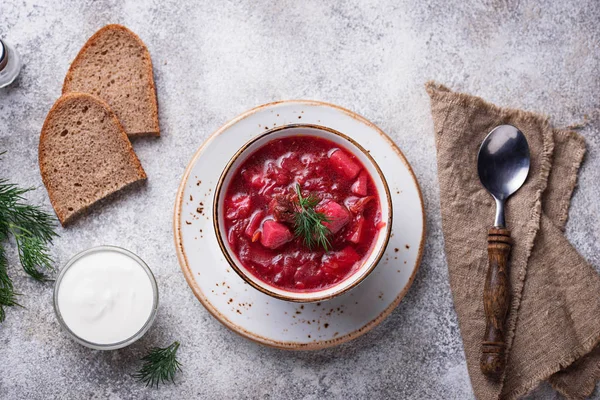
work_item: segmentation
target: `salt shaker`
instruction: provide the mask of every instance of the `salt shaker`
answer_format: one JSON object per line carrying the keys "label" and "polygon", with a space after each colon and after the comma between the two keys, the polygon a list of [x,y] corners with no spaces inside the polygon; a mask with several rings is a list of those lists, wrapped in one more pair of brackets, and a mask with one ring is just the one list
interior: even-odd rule
{"label": "salt shaker", "polygon": [[21,68],[21,60],[19,54],[13,47],[3,40],[0,40],[0,88],[10,85],[15,80],[19,73]]}

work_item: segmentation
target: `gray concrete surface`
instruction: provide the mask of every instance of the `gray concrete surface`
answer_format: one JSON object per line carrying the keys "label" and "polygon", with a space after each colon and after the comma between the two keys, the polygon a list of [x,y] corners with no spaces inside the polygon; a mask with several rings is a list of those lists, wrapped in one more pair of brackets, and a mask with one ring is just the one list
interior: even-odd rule
{"label": "gray concrete surface", "polygon": [[[587,122],[581,133],[587,138],[589,151],[574,200],[567,232],[570,240],[596,267],[600,267],[600,188],[600,98],[600,4],[597,0],[567,1],[502,0],[481,2],[389,0],[356,2],[334,1],[252,1],[115,0],[81,1],[1,0],[0,5],[0,36],[14,43],[26,63],[18,82],[0,93],[0,148],[7,151],[0,161],[0,176],[24,186],[38,187],[29,200],[51,209],[37,169],[38,135],[47,111],[60,94],[62,81],[70,63],[87,38],[106,23],[124,23],[146,42],[154,60],[162,133],[161,139],[138,139],[133,144],[150,178],[146,186],[123,194],[59,234],[52,252],[59,266],[78,251],[97,244],[115,244],[131,249],[147,261],[157,276],[162,297],[157,323],[144,338],[129,348],[111,352],[91,351],[73,342],[60,330],[51,305],[52,285],[33,282],[16,264],[14,244],[9,245],[12,274],[25,308],[11,309],[0,329],[0,399],[91,398],[248,398],[279,399],[364,398],[465,399],[473,397],[450,293],[442,241],[432,122],[423,83],[432,78],[455,89],[478,94],[497,104],[550,114],[558,127]],[[427,210],[427,244],[422,266],[407,297],[384,323],[358,340],[330,350],[304,353],[288,352],[263,347],[235,335],[210,316],[191,293],[179,269],[172,241],[172,207],[180,178],[193,152],[211,132],[243,111],[265,102],[296,98],[324,100],[352,109],[372,120],[392,136],[411,162],[421,183]],[[180,357],[184,367],[176,382],[157,389],[146,389],[130,376],[139,367],[138,359],[150,346],[167,344],[176,339],[181,341]],[[559,398],[548,385],[542,385],[529,397],[539,399]]]}

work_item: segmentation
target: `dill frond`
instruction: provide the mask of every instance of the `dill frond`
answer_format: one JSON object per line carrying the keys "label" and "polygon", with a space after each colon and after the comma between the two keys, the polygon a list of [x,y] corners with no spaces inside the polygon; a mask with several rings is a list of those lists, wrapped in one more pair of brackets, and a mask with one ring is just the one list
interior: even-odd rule
{"label": "dill frond", "polygon": [[169,381],[174,382],[174,377],[177,371],[181,371],[181,365],[176,358],[176,354],[180,344],[177,340],[169,346],[165,348],[152,348],[148,355],[147,355],[141,359],[145,362],[142,367],[134,376],[135,378],[149,386],[153,386],[158,387],[159,383],[164,383]]}
{"label": "dill frond", "polygon": [[311,194],[307,197],[302,196],[300,185],[296,184],[296,191],[298,198],[298,211],[295,212],[294,219],[295,236],[303,239],[303,243],[311,250],[316,247],[322,247],[325,251],[329,251],[331,244],[329,240],[330,231],[322,222],[330,222],[325,214],[316,211],[315,208],[318,204],[319,200],[315,195]]}

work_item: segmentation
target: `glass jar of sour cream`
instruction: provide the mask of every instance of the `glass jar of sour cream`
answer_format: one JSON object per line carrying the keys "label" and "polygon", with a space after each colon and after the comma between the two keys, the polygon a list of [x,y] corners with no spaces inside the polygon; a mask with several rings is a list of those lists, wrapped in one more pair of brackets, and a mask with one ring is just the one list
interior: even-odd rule
{"label": "glass jar of sour cream", "polygon": [[74,256],[61,271],[56,281],[54,289],[54,306],[57,317],[62,326],[77,342],[91,348],[101,350],[110,350],[124,347],[134,342],[145,334],[152,324],[156,315],[158,304],[158,290],[155,278],[146,264],[136,255],[122,248],[111,246],[102,246],[89,249]]}

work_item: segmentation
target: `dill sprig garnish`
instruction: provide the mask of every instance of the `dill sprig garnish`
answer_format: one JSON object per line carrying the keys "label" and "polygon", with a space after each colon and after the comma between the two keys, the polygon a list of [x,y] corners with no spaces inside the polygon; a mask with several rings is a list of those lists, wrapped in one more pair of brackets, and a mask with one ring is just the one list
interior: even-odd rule
{"label": "dill sprig garnish", "polygon": [[158,347],[152,348],[148,355],[142,358],[144,364],[140,370],[134,375],[135,378],[142,382],[146,383],[146,386],[154,386],[158,387],[159,383],[164,383],[168,381],[174,382],[174,377],[176,372],[181,370],[181,365],[176,358],[176,354],[180,344],[177,340],[169,346],[165,348],[160,348]]}
{"label": "dill sprig garnish", "polygon": [[30,188],[23,189],[0,178],[0,322],[5,321],[5,306],[12,306],[19,305],[15,298],[19,295],[15,291],[12,281],[7,271],[8,264],[2,243],[12,234],[15,239],[18,250],[19,259],[24,271],[38,281],[48,280],[45,272],[54,270],[48,248],[56,234],[55,229],[55,219],[48,213],[37,206],[30,205],[25,202],[24,195],[34,189]]}
{"label": "dill sprig garnish", "polygon": [[315,195],[311,194],[307,197],[302,196],[300,185],[298,183],[295,188],[298,199],[298,206],[294,216],[295,236],[303,239],[304,244],[310,249],[320,246],[327,252],[331,246],[328,236],[330,233],[329,229],[321,223],[330,221],[325,214],[314,210],[320,201]]}

